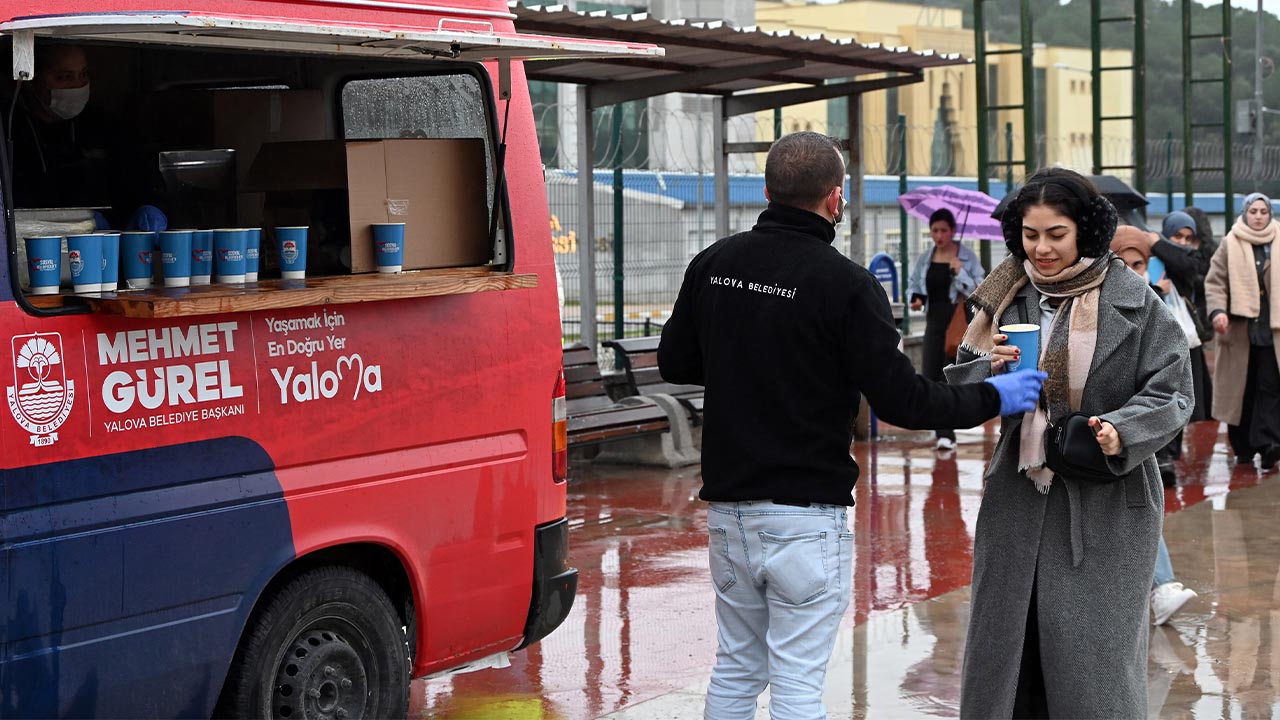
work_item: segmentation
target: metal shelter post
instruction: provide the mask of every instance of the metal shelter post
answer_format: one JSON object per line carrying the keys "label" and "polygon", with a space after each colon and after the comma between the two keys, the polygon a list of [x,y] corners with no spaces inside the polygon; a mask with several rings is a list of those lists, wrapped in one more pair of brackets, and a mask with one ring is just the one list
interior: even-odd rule
{"label": "metal shelter post", "polygon": [[[624,278],[624,242],[625,238],[623,158],[622,153],[622,117],[625,105],[616,104],[611,107],[612,118],[613,170],[613,277],[614,337],[620,339],[625,337]],[[621,357],[616,357],[614,361],[621,365]]]}
{"label": "metal shelter post", "polygon": [[577,188],[579,238],[578,245],[580,276],[580,315],[581,342],[594,351],[597,346],[596,316],[597,308],[595,252],[593,152],[591,92],[589,86],[579,85],[577,89],[578,167]]}
{"label": "metal shelter post", "polygon": [[[1197,173],[1223,173],[1224,213],[1229,225],[1234,209],[1232,153],[1232,86],[1231,82],[1232,46],[1231,6],[1227,0],[1223,0],[1220,32],[1197,33],[1193,31],[1191,0],[1182,0],[1182,73],[1184,185],[1184,203],[1193,205],[1194,183]],[[1200,84],[1221,86],[1221,118],[1208,122],[1196,122],[1193,116],[1194,87]],[[1222,134],[1223,154],[1219,165],[1197,166],[1193,149],[1195,134],[1198,129],[1218,129]],[[1218,75],[1195,77],[1192,60],[1193,41],[1215,40],[1220,48],[1222,63]]]}
{"label": "metal shelter post", "polygon": [[849,192],[850,238],[849,257],[862,266],[867,262],[866,252],[867,246],[864,221],[865,208],[863,167],[862,118],[862,93],[848,96],[847,106],[848,138],[848,160],[846,171],[849,176]]}
{"label": "metal shelter post", "polygon": [[[900,284],[900,295],[898,299],[903,305],[901,329],[904,336],[910,334],[910,325],[908,287],[906,280],[909,266],[908,229],[908,221],[906,209],[900,205],[899,210],[900,234],[899,238]],[[909,170],[907,154],[907,117],[903,114],[899,114],[897,119],[899,164],[899,196],[908,193],[908,174]]]}
{"label": "metal shelter post", "polygon": [[[1110,170],[1133,170],[1133,186],[1140,192],[1145,192],[1146,180],[1145,89],[1145,0],[1133,0],[1133,11],[1129,15],[1103,16],[1102,0],[1091,0],[1091,74],[1093,107],[1092,136],[1093,173],[1098,176]],[[1133,24],[1132,61],[1128,66],[1104,66],[1102,60],[1102,26],[1115,23],[1129,23]],[[1132,72],[1132,112],[1128,115],[1106,115],[1103,111],[1103,78],[1107,72]],[[1133,151],[1129,164],[1107,165],[1103,157],[1103,130],[1105,122],[1128,122],[1132,124]]]}
{"label": "metal shelter post", "polygon": [[[987,50],[984,14],[985,0],[974,0],[975,63],[977,104],[978,190],[990,194],[991,167],[1004,167],[1011,173],[1014,166],[1020,164],[1024,166],[1025,175],[1030,175],[1038,166],[1037,137],[1034,113],[1035,100],[1033,27],[1030,0],[1019,0],[1021,47]],[[1020,55],[1022,75],[1020,103],[1000,104],[998,96],[993,103],[988,85],[988,61],[991,56]],[[992,161],[991,156],[993,136],[991,113],[1020,112],[1022,117],[1023,157],[1020,161],[1013,158],[1011,152],[1004,160]],[[981,260],[985,267],[991,267],[990,245],[983,242],[980,246]]]}
{"label": "metal shelter post", "polygon": [[729,234],[729,186],[727,137],[727,118],[725,112],[725,98],[716,96],[712,100],[714,187],[715,221],[715,231],[717,239],[725,237]]}

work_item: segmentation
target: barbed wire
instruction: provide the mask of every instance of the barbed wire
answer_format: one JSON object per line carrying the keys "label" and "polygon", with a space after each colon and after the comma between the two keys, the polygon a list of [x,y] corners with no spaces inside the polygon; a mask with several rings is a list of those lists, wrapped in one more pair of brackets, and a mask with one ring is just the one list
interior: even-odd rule
{"label": "barbed wire", "polygon": [[[612,132],[613,114],[621,105],[593,112],[593,155],[597,167],[611,167],[618,160],[623,167],[678,172],[710,172],[713,167],[713,122],[710,113],[647,106],[627,118],[621,144],[621,157],[615,159]],[[908,171],[912,175],[976,176],[978,128],[971,126],[943,126],[910,124],[905,128]],[[863,170],[868,175],[896,175],[903,171],[903,127],[893,124],[870,124],[862,126]],[[566,109],[558,104],[534,104],[544,160],[552,168],[576,170],[576,139],[560,134]],[[1035,148],[1041,164],[1055,164],[1089,173],[1093,165],[1093,150],[1086,133],[1074,133],[1065,137],[1039,136]],[[1185,173],[1184,145],[1181,139],[1162,138],[1146,141],[1146,174],[1148,182],[1171,179],[1180,187]],[[1280,180],[1280,145],[1264,146],[1261,173],[1255,173],[1252,142],[1235,142],[1232,147],[1233,176],[1271,181]],[[767,141],[775,137],[774,119],[767,113],[730,118],[726,134],[729,142]],[[1023,157],[1023,134],[992,127],[987,138],[992,161],[1005,161],[1010,145],[1015,161]],[[1134,142],[1131,137],[1102,137],[1102,161],[1109,166],[1132,164]],[[845,137],[846,128],[818,119],[783,115],[782,132],[809,131]],[[1194,141],[1191,151],[1194,167],[1222,167],[1223,154],[1221,140]],[[763,168],[763,154],[731,156],[730,172],[760,172]],[[1219,171],[1196,171],[1195,178],[1203,181],[1222,180],[1223,172]],[[1024,168],[1019,164],[1013,170],[1014,182],[1020,179]],[[992,175],[1003,178],[1006,170],[996,167]],[[1115,173],[1125,178],[1125,170]]]}

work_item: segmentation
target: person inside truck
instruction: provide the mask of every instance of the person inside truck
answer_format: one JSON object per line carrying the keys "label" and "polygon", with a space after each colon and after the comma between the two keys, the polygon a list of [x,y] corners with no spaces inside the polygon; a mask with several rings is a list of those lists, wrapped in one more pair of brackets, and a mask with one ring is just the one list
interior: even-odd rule
{"label": "person inside truck", "polygon": [[[105,111],[88,105],[91,91],[89,62],[84,49],[74,45],[42,45],[36,47],[34,80],[19,84],[10,100],[7,129],[10,142],[15,206],[22,208],[90,207],[113,206],[112,221],[99,213],[99,230],[113,226],[152,231],[167,230],[167,217],[155,204],[138,204],[121,198],[142,194],[141,182],[127,177],[121,157],[122,130]],[[118,214],[136,206],[127,218]]]}

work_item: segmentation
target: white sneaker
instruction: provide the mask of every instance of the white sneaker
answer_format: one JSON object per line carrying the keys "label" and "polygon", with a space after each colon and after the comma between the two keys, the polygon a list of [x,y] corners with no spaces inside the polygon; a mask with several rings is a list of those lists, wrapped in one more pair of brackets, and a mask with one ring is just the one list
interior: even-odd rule
{"label": "white sneaker", "polygon": [[1197,597],[1197,593],[1185,587],[1179,582],[1170,582],[1158,586],[1152,589],[1150,606],[1153,616],[1152,624],[1157,626],[1165,624],[1174,615],[1192,598]]}
{"label": "white sneaker", "polygon": [[937,439],[936,448],[938,450],[953,450],[956,446],[955,440],[951,438],[941,437]]}

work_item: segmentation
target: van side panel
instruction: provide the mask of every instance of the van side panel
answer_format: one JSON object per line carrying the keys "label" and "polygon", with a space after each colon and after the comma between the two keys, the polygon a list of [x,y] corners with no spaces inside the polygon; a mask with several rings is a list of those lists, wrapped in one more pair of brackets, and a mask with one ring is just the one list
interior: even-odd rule
{"label": "van side panel", "polygon": [[[507,185],[512,216],[517,272],[535,273],[539,276],[538,289],[527,300],[528,305],[520,320],[519,331],[529,338],[536,338],[538,343],[525,343],[529,366],[524,380],[535,387],[532,402],[548,404],[561,364],[561,330],[547,198],[538,141],[523,63],[514,61],[511,68],[513,92],[506,167]],[[536,523],[541,524],[564,518],[566,510],[566,484],[552,485],[550,420],[534,425],[531,447],[539,448],[534,454],[536,482],[541,486],[537,494]],[[489,63],[488,68],[496,84],[497,67]]]}
{"label": "van side panel", "polygon": [[[0,409],[0,487],[4,492],[0,587],[9,601],[0,660],[0,715],[208,716],[252,605],[275,573],[295,558],[329,546],[360,542],[387,546],[404,562],[419,615],[417,676],[520,645],[531,599],[535,527],[565,516],[565,485],[552,482],[551,396],[560,362],[560,331],[546,197],[523,66],[513,62],[513,96],[506,171],[516,272],[539,275],[534,289],[158,320],[141,320],[86,314],[37,319],[12,302],[8,280],[0,284],[0,306],[0,385],[8,410]],[[435,28],[438,15],[324,2],[209,0],[198,11],[323,22]],[[83,12],[77,0],[9,3],[11,16]],[[143,0],[115,0],[112,12],[154,9]],[[497,32],[512,32],[509,19],[494,19]],[[506,5],[493,0],[487,9],[506,13]]]}
{"label": "van side panel", "polygon": [[353,409],[341,422],[315,422],[317,407],[280,402],[279,391],[264,392],[263,405],[286,427],[295,422],[310,429],[272,451],[283,466],[278,473],[287,496],[299,555],[342,541],[377,541],[403,554],[419,610],[419,674],[459,663],[463,658],[512,648],[519,643],[530,600],[536,499],[550,484],[550,384],[534,382],[537,367],[547,365],[545,350],[528,338],[542,288],[535,291],[507,291],[342,307],[346,337],[381,368],[382,390],[352,404],[346,395],[326,402]]}
{"label": "van side panel", "polygon": [[268,455],[260,446],[244,438],[230,437],[1,471],[6,492],[4,534],[10,581],[4,620],[8,640],[0,673],[5,717],[95,716],[208,717],[252,604],[274,571],[294,557],[288,513]]}

